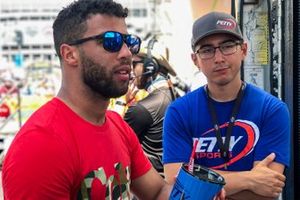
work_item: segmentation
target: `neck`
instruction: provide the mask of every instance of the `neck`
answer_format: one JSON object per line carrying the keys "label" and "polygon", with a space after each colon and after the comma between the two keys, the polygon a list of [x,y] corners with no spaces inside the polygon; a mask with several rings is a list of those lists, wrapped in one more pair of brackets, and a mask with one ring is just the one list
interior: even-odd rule
{"label": "neck", "polygon": [[102,125],[105,121],[105,115],[109,102],[109,100],[103,100],[88,98],[83,98],[84,95],[83,95],[79,97],[74,93],[73,95],[69,93],[68,92],[68,91],[61,88],[59,92],[58,93],[57,98],[61,99],[61,100],[83,119],[93,124],[98,125]]}
{"label": "neck", "polygon": [[216,101],[223,102],[231,101],[235,99],[236,99],[238,93],[242,85],[242,81],[240,79],[237,83],[233,83],[224,85],[215,85],[209,84],[207,85],[208,89],[208,95],[213,99]]}

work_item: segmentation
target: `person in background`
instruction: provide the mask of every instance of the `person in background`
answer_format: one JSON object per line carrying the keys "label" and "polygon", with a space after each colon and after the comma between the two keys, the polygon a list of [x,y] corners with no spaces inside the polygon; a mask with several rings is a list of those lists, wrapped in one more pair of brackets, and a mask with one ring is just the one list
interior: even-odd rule
{"label": "person in background", "polygon": [[108,108],[110,110],[112,110],[118,113],[119,113],[123,118],[129,106],[138,101],[144,98],[148,95],[147,91],[137,89],[134,83],[133,84],[134,80],[131,75],[131,79],[129,82],[129,87],[127,93],[121,97],[115,98],[110,99],[110,102]]}
{"label": "person in background", "polygon": [[[275,97],[253,85],[242,81],[240,73],[241,65],[247,54],[247,44],[244,40],[235,18],[228,14],[219,12],[211,12],[197,19],[193,24],[192,45],[193,52],[191,56],[194,63],[203,73],[207,79],[207,84],[174,101],[167,110],[164,122],[163,137],[163,151],[164,173],[168,182],[172,183],[182,164],[192,161],[215,170],[225,178],[225,189],[228,199],[254,200],[263,199],[273,199],[278,197],[282,191],[285,183],[284,169],[289,166],[290,158],[290,117],[286,104]],[[193,146],[195,150],[195,156],[191,157]]]}
{"label": "person in background", "polygon": [[[169,75],[176,76],[176,73],[166,59],[166,58],[159,54],[155,54],[149,49],[144,48],[140,51],[141,52],[133,57],[133,68],[134,80],[133,84],[140,90],[145,90],[148,92],[148,96],[132,104],[128,109],[124,116],[124,120],[128,123],[137,135],[145,153],[147,155],[153,166],[160,174],[163,178],[162,150],[163,152],[162,143],[162,129],[165,112],[168,106],[177,96],[173,86],[169,79]],[[151,44],[151,39],[149,44]]]}
{"label": "person in background", "polygon": [[132,193],[140,199],[147,200],[168,199],[171,188],[155,170],[145,155],[135,134],[123,119],[117,113],[107,110],[110,98],[119,97],[127,92],[131,68],[132,54],[138,54],[141,42],[140,38],[134,35],[128,34],[125,19],[128,10],[112,0],[77,0],[61,10],[53,24],[54,41],[57,54],[60,60],[62,72],[62,84],[57,96],[48,102],[39,109],[27,120],[15,137],[5,157],[2,174],[4,199],[9,200],[23,199],[40,200],[51,199],[55,200],[86,199],[132,199]]}

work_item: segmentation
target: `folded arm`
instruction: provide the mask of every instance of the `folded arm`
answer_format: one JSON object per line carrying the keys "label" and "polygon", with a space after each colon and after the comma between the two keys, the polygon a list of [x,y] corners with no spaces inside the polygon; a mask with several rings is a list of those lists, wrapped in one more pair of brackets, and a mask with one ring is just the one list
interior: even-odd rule
{"label": "folded arm", "polygon": [[[267,200],[277,198],[281,193],[284,186],[285,176],[283,175],[284,167],[283,165],[275,162],[273,162],[275,155],[271,154],[263,160],[255,163],[253,169],[249,171],[234,172],[230,171],[226,171],[214,170],[225,178],[226,186],[225,184],[226,198],[231,199],[241,199],[246,200],[250,199],[263,200]],[[165,175],[167,182],[174,183],[177,174],[180,168],[182,163],[170,163],[164,165]]]}
{"label": "folded arm", "polygon": [[229,198],[238,199],[242,198],[246,200],[249,199],[273,199],[278,197],[282,191],[283,187],[284,187],[285,177],[283,174],[284,166],[281,164],[274,162],[275,154],[271,154],[264,159],[264,160],[254,163],[253,170],[240,172],[216,171],[219,173],[225,178],[226,182],[225,189]]}

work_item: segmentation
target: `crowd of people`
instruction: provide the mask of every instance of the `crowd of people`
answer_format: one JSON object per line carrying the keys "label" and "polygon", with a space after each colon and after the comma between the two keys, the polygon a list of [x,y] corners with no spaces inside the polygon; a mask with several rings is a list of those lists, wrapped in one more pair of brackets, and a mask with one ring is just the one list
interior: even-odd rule
{"label": "crowd of people", "polygon": [[[146,46],[142,48],[142,40],[136,35],[128,33],[125,20],[129,11],[119,3],[109,0],[79,0],[71,3],[60,11],[53,24],[53,34],[55,49],[61,63],[62,83],[57,95],[34,112],[16,135],[5,157],[2,175],[4,199],[141,199],[145,200],[172,199],[170,195],[178,173],[183,164],[197,164],[210,168],[224,177],[226,184],[215,196],[216,200],[235,199],[273,199],[278,197],[282,191],[285,183],[284,169],[290,164],[290,125],[289,112],[285,103],[253,85],[242,81],[240,73],[242,63],[247,54],[247,44],[234,17],[229,14],[221,12],[211,12],[195,20],[192,28],[191,57],[194,63],[205,76],[208,83],[181,96],[170,79],[178,75],[165,55],[157,54],[153,51],[156,39],[151,39]],[[117,106],[124,108],[118,113],[113,111]],[[142,91],[143,95],[137,96]]]}
{"label": "crowd of people", "polygon": [[55,81],[56,79],[53,74],[47,73],[42,73],[39,77],[35,77],[28,69],[27,76],[23,78],[16,76],[12,70],[11,72],[9,67],[5,68],[5,65],[3,69],[0,73],[0,133],[4,133],[15,134],[16,129],[18,129],[18,125],[27,120],[29,116],[40,106],[46,101],[52,98],[56,93],[56,87],[57,83]]}

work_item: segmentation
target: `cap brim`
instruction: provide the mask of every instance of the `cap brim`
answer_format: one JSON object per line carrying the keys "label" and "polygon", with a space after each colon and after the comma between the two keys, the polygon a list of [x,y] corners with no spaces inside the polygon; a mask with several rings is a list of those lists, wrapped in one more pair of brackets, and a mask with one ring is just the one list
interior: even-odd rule
{"label": "cap brim", "polygon": [[210,31],[196,39],[193,44],[193,48],[195,48],[195,47],[198,42],[206,37],[216,34],[221,33],[231,35],[239,39],[243,40],[243,36],[242,38],[240,35],[230,31],[226,30],[213,30],[211,31]]}

